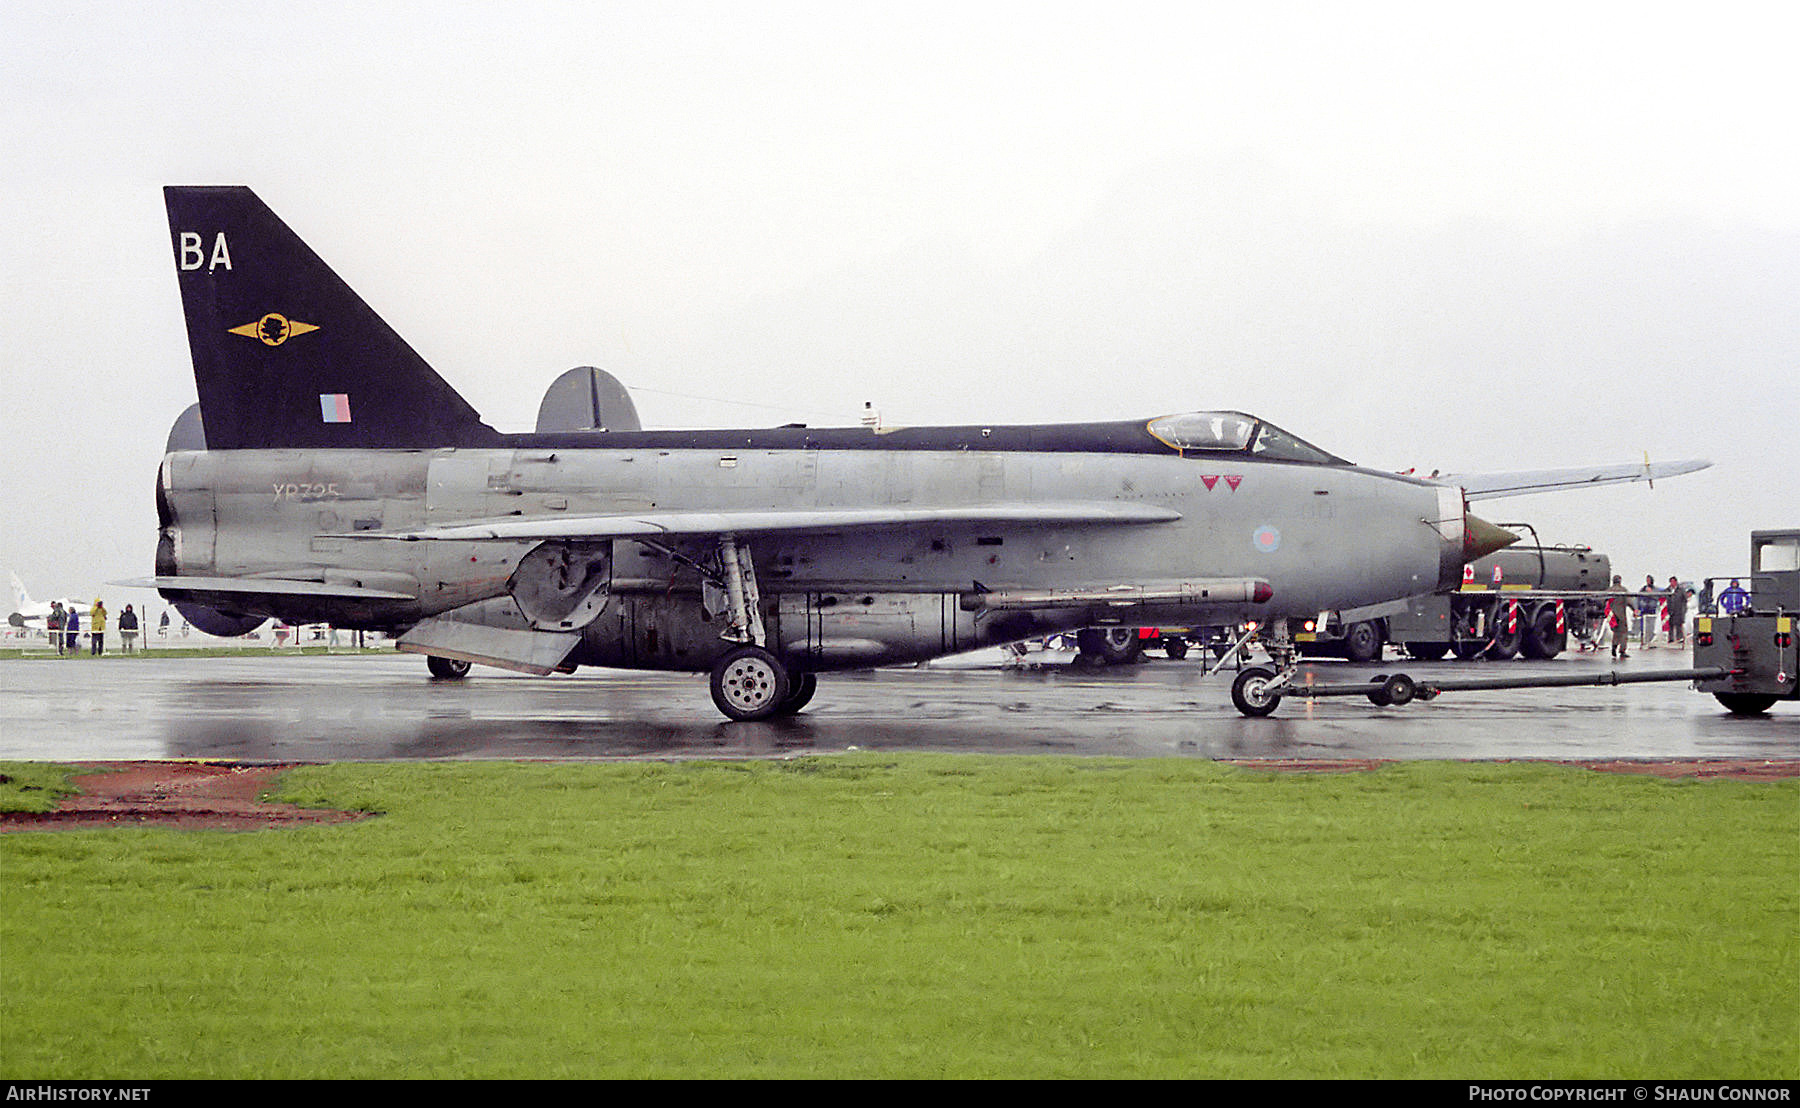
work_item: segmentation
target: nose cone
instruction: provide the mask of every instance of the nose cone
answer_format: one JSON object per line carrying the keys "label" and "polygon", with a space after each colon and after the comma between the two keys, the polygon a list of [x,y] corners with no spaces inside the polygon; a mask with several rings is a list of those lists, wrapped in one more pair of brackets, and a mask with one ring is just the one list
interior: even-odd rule
{"label": "nose cone", "polygon": [[1472,515],[1465,515],[1463,562],[1469,563],[1520,541],[1519,536],[1513,533]]}
{"label": "nose cone", "polygon": [[1439,570],[1437,592],[1454,591],[1462,584],[1465,567],[1478,559],[1519,541],[1516,535],[1468,513],[1461,489],[1445,486],[1437,488],[1438,512],[1435,523],[1440,540],[1438,547]]}

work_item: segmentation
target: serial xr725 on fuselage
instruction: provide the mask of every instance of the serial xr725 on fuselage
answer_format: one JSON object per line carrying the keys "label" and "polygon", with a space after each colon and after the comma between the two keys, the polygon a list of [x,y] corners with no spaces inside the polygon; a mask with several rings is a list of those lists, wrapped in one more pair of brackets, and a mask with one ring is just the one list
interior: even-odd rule
{"label": "serial xr725 on fuselage", "polygon": [[716,430],[589,430],[507,435],[494,430],[246,187],[172,187],[164,190],[199,395],[201,429],[173,438],[156,482],[160,533],[153,584],[201,629],[225,634],[267,618],[388,631],[441,675],[460,675],[472,661],[545,675],[585,665],[711,673],[713,699],[730,718],[757,719],[795,712],[811,698],[820,672],[912,661],[1105,623],[1192,625],[1263,621],[1286,662],[1285,620],[1456,587],[1465,564],[1514,538],[1469,516],[1460,488],[1354,466],[1249,414],[1207,411],[1140,421],[1037,426]]}

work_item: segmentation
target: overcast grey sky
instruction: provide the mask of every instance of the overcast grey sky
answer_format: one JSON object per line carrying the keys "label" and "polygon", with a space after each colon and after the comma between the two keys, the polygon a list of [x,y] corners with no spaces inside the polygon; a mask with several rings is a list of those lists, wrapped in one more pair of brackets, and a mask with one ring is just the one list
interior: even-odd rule
{"label": "overcast grey sky", "polygon": [[1240,407],[1367,466],[1465,471],[1710,456],[1713,470],[1661,483],[1491,503],[1489,518],[1532,521],[1547,541],[1592,543],[1633,583],[1741,570],[1751,527],[1797,526],[1795,431],[1800,405],[1800,149],[1792,55],[1800,17],[1787,5],[1264,3],[358,3],[11,3],[0,16],[0,365],[6,460],[0,561],[38,595],[93,595],[103,581],[151,571],[154,474],[169,423],[195,397],[159,187],[165,184],[248,184],[501,430],[529,430],[541,392],[562,369],[595,363],[625,381],[652,427],[851,423],[868,400],[892,423],[1070,421]]}

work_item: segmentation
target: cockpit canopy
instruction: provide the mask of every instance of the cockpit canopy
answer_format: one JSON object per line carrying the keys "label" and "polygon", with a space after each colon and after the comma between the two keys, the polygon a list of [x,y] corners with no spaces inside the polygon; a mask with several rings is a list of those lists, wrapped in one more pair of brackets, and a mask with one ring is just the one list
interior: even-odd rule
{"label": "cockpit canopy", "polygon": [[1338,465],[1350,464],[1267,422],[1241,412],[1192,412],[1162,417],[1151,421],[1147,428],[1151,435],[1184,456],[1191,452],[1212,455],[1223,453],[1243,453],[1267,459]]}

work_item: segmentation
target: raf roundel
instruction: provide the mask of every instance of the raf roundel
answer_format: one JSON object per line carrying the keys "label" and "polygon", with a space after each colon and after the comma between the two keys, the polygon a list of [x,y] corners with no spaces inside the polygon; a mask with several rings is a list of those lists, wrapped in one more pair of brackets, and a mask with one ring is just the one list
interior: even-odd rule
{"label": "raf roundel", "polygon": [[1252,534],[1252,544],[1257,551],[1264,554],[1273,553],[1278,550],[1281,544],[1281,534],[1275,527],[1265,524],[1255,529]]}

